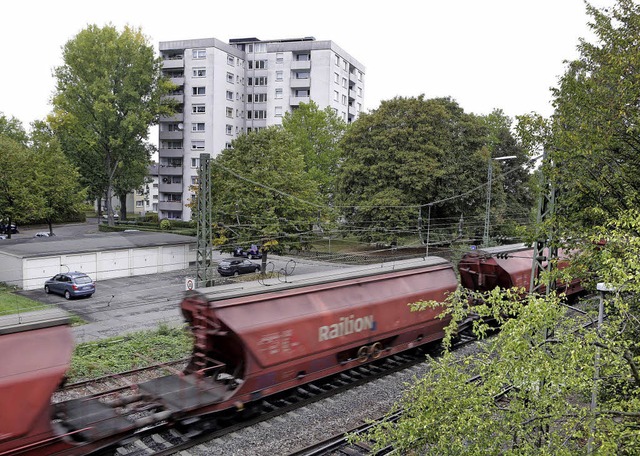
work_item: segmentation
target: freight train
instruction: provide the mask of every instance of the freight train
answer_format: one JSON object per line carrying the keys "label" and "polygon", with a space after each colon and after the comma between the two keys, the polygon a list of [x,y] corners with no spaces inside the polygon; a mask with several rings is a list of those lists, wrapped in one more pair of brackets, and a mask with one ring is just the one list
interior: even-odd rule
{"label": "freight train", "polygon": [[[187,293],[181,303],[182,312],[194,336],[193,352],[185,371],[144,382],[118,395],[94,396],[51,404],[50,397],[63,378],[69,364],[73,343],[71,331],[66,320],[58,315],[40,320],[23,315],[20,322],[0,319],[0,351],[4,359],[0,366],[0,455],[86,454],[114,446],[142,429],[159,423],[188,426],[205,416],[234,412],[259,400],[366,363],[441,339],[448,321],[438,318],[441,308],[412,313],[407,304],[421,300],[441,301],[459,285],[453,265],[441,257],[428,257],[339,270],[335,273],[301,275],[270,284],[254,282],[199,289]],[[498,286],[519,284],[531,270],[531,256],[514,269],[507,260],[493,261],[490,251],[475,252],[473,261],[463,258],[459,267],[465,285],[465,274],[490,279]],[[524,256],[528,250],[522,248],[517,256]]]}

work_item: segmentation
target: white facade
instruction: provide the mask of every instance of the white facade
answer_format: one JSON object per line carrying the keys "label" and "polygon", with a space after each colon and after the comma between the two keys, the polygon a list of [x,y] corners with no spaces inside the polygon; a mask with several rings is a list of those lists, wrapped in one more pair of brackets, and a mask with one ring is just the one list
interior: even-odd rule
{"label": "white facade", "polygon": [[[133,212],[138,215],[145,215],[151,212],[156,213],[158,212],[159,180],[157,163],[149,166],[149,175],[142,187],[133,193]],[[169,182],[170,178],[164,177],[165,182]]]}
{"label": "white facade", "polygon": [[351,122],[357,118],[364,104],[364,66],[331,41],[316,41],[312,38],[262,41],[255,38],[229,40],[228,44],[212,38],[206,39],[160,42],[160,50],[164,63],[164,71],[179,88],[170,96],[179,104],[182,111],[171,117],[161,119],[159,131],[159,176],[158,213],[160,218],[191,220],[191,210],[187,205],[193,196],[190,187],[196,183],[200,153],[216,156],[241,134],[281,123],[284,114],[312,100],[322,109],[329,106],[346,122]]}

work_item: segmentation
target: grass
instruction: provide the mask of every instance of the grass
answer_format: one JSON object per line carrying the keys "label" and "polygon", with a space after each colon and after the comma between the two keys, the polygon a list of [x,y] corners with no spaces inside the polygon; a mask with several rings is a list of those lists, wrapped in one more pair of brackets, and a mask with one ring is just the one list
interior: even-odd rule
{"label": "grass", "polygon": [[0,315],[6,315],[26,312],[50,308],[51,306],[23,297],[14,293],[15,289],[0,283]]}
{"label": "grass", "polygon": [[69,381],[73,382],[131,370],[159,363],[167,362],[184,358],[190,355],[193,347],[193,340],[191,334],[183,328],[172,328],[163,325],[156,331],[142,331],[123,336],[78,344],[75,349],[72,357],[71,366],[67,374]]}

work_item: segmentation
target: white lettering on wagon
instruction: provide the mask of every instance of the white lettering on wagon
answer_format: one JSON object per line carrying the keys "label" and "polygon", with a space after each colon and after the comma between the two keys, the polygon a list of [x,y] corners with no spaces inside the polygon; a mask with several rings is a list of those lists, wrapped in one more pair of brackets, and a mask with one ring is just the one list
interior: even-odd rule
{"label": "white lettering on wagon", "polygon": [[329,325],[319,327],[319,342],[334,339],[343,336],[368,330],[376,330],[376,323],[372,315],[356,318],[352,315],[346,317],[340,317],[339,322]]}

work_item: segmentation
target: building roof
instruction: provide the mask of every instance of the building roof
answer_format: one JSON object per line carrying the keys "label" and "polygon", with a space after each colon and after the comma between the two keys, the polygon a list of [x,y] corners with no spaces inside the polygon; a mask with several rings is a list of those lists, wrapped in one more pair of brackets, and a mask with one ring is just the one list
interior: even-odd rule
{"label": "building roof", "polygon": [[121,250],[131,248],[139,248],[170,245],[180,245],[196,243],[196,238],[188,236],[166,233],[135,231],[128,232],[116,232],[81,235],[70,238],[62,237],[34,238],[10,240],[4,240],[0,245],[0,253],[21,258],[28,258],[67,254],[71,253],[75,254],[99,251]]}

